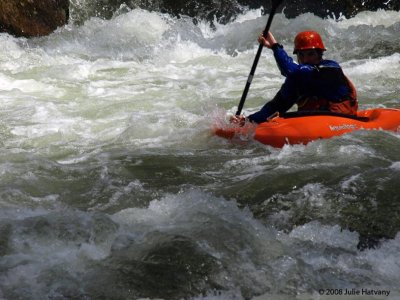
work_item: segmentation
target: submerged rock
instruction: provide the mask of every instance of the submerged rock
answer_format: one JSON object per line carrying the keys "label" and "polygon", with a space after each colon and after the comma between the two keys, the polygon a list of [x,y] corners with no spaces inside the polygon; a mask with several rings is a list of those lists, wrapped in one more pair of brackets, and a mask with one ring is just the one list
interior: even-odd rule
{"label": "submerged rock", "polygon": [[0,32],[7,32],[16,36],[21,36],[30,37],[47,35],[55,30],[57,27],[65,25],[68,21],[69,15],[69,0],[21,0],[17,1],[13,0],[0,0]]}

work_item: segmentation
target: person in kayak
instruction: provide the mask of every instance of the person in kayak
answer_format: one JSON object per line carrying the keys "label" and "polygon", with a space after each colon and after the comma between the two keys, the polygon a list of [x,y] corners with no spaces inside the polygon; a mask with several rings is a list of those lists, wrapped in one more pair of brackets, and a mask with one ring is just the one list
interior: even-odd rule
{"label": "person in kayak", "polygon": [[[358,106],[356,91],[355,87],[351,82],[344,74],[339,64],[332,60],[327,60],[323,59],[323,54],[326,49],[320,36],[316,31],[305,31],[297,34],[294,41],[294,49],[293,54],[297,54],[297,65],[269,31],[265,38],[263,34],[259,36],[258,41],[273,51],[275,59],[282,75],[286,77],[285,81],[281,88],[273,99],[265,104],[259,111],[248,116],[247,119],[255,123],[259,123],[263,122],[276,113],[284,113],[288,110],[296,103],[299,111],[328,111],[352,115],[356,115]],[[245,116],[234,116],[231,122],[244,124]]]}

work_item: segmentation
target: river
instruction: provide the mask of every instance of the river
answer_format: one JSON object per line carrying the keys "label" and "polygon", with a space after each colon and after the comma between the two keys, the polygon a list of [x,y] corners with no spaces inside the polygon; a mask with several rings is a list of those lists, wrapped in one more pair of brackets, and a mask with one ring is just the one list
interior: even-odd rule
{"label": "river", "polygon": [[[322,294],[365,290],[390,291],[389,299],[400,295],[400,254],[400,134],[382,131],[361,131],[330,139],[277,149],[251,141],[231,142],[212,135],[211,126],[236,110],[258,46],[256,39],[268,19],[258,10],[249,10],[225,25],[200,22],[195,25],[190,18],[175,18],[166,14],[137,9],[116,14],[111,20],[91,18],[81,25],[67,25],[46,37],[27,39],[0,33],[0,299],[322,299]],[[322,19],[309,13],[290,19],[279,13],[275,16],[271,31],[291,54],[293,37],[299,30],[318,29],[327,47],[326,57],[337,60],[357,87],[361,109],[376,107],[400,108],[400,11],[362,12],[351,19]],[[276,93],[283,81],[270,50],[264,48],[244,109],[245,115],[254,112]]]}

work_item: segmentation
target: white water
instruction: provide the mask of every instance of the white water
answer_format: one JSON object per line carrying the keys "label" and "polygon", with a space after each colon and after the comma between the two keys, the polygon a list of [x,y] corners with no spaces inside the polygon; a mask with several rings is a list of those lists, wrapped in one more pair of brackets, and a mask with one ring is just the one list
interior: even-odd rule
{"label": "white water", "polygon": [[[142,260],[149,253],[175,242],[176,235],[187,239],[196,250],[194,263],[182,253],[185,262],[195,268],[184,277],[200,291],[189,294],[196,299],[240,299],[265,294],[319,299],[318,289],[389,289],[394,300],[400,278],[400,266],[397,260],[400,244],[395,223],[392,236],[376,249],[357,250],[361,228],[354,225],[346,214],[354,208],[345,206],[354,203],[357,211],[380,208],[382,199],[398,203],[399,166],[399,134],[381,132],[359,133],[302,146],[292,146],[276,149],[254,143],[234,144],[211,135],[210,128],[217,119],[223,119],[226,112],[234,112],[244,87],[257,47],[256,39],[267,21],[258,11],[251,11],[227,25],[218,25],[214,32],[205,22],[195,26],[190,19],[175,19],[169,16],[140,10],[134,10],[108,21],[93,18],[80,27],[69,25],[46,37],[28,40],[0,33],[0,188],[0,234],[5,237],[0,243],[0,298],[54,298],[111,296],[110,286],[122,285],[121,297],[128,297],[131,286],[119,272],[119,266]],[[338,60],[358,88],[360,107],[400,107],[400,12],[364,12],[349,20],[323,20],[308,13],[290,20],[281,15],[275,16],[272,31],[290,53],[294,34],[300,30],[314,28],[320,31],[328,48],[327,57]],[[255,111],[276,93],[283,81],[269,50],[264,49],[244,110],[246,114]],[[137,275],[136,266],[129,273],[146,279],[146,273]],[[138,296],[155,298],[154,294],[142,291]],[[372,221],[379,225],[380,213]],[[175,269],[180,270],[179,261],[175,261]],[[202,274],[201,280],[196,277],[196,270]],[[187,286],[180,286],[184,296]],[[195,263],[206,259],[204,265]]]}

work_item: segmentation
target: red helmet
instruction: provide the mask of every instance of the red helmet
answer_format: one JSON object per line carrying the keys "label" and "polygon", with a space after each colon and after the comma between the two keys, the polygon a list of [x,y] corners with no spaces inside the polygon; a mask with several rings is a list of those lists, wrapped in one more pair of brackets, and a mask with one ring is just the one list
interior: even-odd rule
{"label": "red helmet", "polygon": [[294,41],[294,49],[293,54],[297,54],[298,51],[309,49],[319,49],[323,51],[325,51],[326,50],[321,37],[318,32],[314,31],[305,31],[297,34]]}

